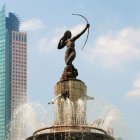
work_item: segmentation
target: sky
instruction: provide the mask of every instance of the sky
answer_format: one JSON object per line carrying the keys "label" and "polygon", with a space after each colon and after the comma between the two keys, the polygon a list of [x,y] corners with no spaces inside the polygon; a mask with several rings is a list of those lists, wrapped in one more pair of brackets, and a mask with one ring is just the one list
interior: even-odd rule
{"label": "sky", "polygon": [[38,1],[32,0],[0,0],[0,8],[5,2],[7,14],[12,12],[19,16],[22,23],[20,29],[27,32],[28,36],[28,85],[27,92],[29,101],[36,101],[46,106],[50,100],[54,97],[54,86],[59,80],[65,66],[64,60],[64,56],[66,48],[61,50],[57,50],[57,45],[59,40],[67,29],[71,30],[73,35],[78,33],[86,26],[86,22],[82,17],[74,16],[71,13],[76,13],[84,15],[88,20],[90,24],[89,35],[88,40],[83,50],[82,47],[86,39],[87,32],[76,41],[76,49],[77,55],[74,64],[77,69],[78,69],[79,73],[78,79],[84,81],[87,86],[88,95],[95,97],[95,99],[101,99],[115,106],[121,113],[126,124],[126,133],[127,137],[123,140],[140,140],[140,71],[140,13],[140,0],[73,0],[69,1],[63,0],[42,0]]}

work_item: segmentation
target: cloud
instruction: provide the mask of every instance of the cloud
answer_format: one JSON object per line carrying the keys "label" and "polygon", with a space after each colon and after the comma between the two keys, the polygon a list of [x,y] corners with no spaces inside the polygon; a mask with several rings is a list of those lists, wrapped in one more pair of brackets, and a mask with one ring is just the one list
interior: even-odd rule
{"label": "cloud", "polygon": [[77,25],[71,28],[70,31],[71,31],[73,36],[77,35],[79,33],[84,29],[85,25],[84,24],[80,24],[78,25]]}
{"label": "cloud", "polygon": [[56,49],[57,45],[59,39],[56,37],[55,37],[51,39],[47,38],[48,37],[44,37],[40,39],[39,42],[38,48],[40,52],[48,53],[49,52],[54,51],[52,50]]}
{"label": "cloud", "polygon": [[139,40],[140,32],[140,28],[138,28],[128,27],[118,31],[113,31],[103,35],[99,36],[95,41],[94,47],[88,48],[88,50],[86,50],[84,55],[90,63],[91,62],[98,62],[104,66],[107,67],[121,66],[124,63],[130,60],[134,60],[135,59],[140,58],[140,38]]}
{"label": "cloud", "polygon": [[127,92],[126,97],[129,98],[136,98],[140,97],[140,73],[135,80],[134,79],[133,85],[131,90]]}
{"label": "cloud", "polygon": [[[40,39],[38,44],[38,48],[40,52],[47,53],[55,50],[60,39],[63,35],[66,30],[67,30],[66,27],[62,27],[58,28],[54,29],[55,30],[51,32],[53,32],[53,36],[52,34],[53,37],[48,37],[46,36]],[[78,25],[71,28],[70,27],[70,31],[71,31],[73,36],[74,36],[80,32],[84,29],[84,25],[82,24],[80,24]]]}
{"label": "cloud", "polygon": [[41,20],[36,18],[31,18],[33,19],[30,19],[26,21],[24,21],[21,25],[20,30],[29,31],[34,31],[39,30],[44,28],[45,26]]}
{"label": "cloud", "polygon": [[52,36],[54,37],[50,37],[47,35],[39,39],[38,48],[40,52],[45,53],[49,53],[55,50],[59,41],[59,40],[63,34],[60,32],[64,32],[64,27],[60,28],[58,28],[53,31],[52,30],[53,34]]}

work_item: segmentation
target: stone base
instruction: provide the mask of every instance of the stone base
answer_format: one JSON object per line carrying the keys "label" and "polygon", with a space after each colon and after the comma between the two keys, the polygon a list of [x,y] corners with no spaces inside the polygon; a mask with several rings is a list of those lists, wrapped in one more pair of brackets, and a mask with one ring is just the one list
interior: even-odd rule
{"label": "stone base", "polygon": [[74,70],[72,66],[69,65],[65,67],[62,75],[60,81],[71,79],[76,79],[76,78],[78,75],[78,73],[76,69]]}
{"label": "stone base", "polygon": [[69,95],[69,99],[73,102],[74,102],[83,97],[86,96],[87,91],[87,87],[86,87],[85,83],[80,80],[76,79],[68,79],[70,80],[66,80],[58,82],[55,87],[55,96],[57,96],[62,93],[66,91],[67,91]]}
{"label": "stone base", "polygon": [[[60,97],[56,100],[55,105],[55,114],[54,118],[55,118],[54,124],[57,125],[82,125],[86,124],[86,102],[87,101],[83,100],[82,108],[79,104],[79,100],[81,100],[86,96],[87,88],[85,84],[81,80],[73,79],[68,79],[70,80],[61,81],[56,84],[55,89],[55,95],[56,97],[60,95]],[[65,97],[63,97],[64,93],[66,94],[67,92],[67,96]],[[68,99],[68,104],[66,101],[67,97]]]}

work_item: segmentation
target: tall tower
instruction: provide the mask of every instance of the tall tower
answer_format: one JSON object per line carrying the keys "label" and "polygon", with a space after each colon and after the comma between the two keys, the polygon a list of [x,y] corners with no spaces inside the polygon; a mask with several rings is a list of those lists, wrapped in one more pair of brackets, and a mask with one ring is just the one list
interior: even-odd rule
{"label": "tall tower", "polygon": [[[27,48],[26,33],[22,32],[19,31],[20,22],[18,18],[15,14],[11,13],[10,12],[8,17],[6,17],[5,11],[5,7],[4,5],[0,12],[0,140],[7,140],[6,138],[8,130],[8,124],[10,123],[14,110],[21,105],[26,102],[26,98],[27,80]],[[16,130],[13,130],[12,135],[14,135],[15,131]]]}
{"label": "tall tower", "polygon": [[11,67],[11,84],[12,105],[12,111],[13,113],[15,109],[21,105],[26,102],[26,97],[27,81],[26,82],[27,76],[27,71],[26,73],[27,65],[27,51],[26,33],[17,31],[12,31],[12,32],[11,53],[12,62]]}

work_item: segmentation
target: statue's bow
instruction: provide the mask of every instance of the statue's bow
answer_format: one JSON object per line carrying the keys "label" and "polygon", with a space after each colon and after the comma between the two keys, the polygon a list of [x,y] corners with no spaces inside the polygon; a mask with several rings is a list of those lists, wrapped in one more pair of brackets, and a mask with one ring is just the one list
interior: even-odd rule
{"label": "statue's bow", "polygon": [[[82,48],[82,51],[88,39],[89,33],[89,29],[88,27],[88,31],[87,35],[86,40]],[[81,16],[82,17],[86,20],[87,24],[89,23],[87,19],[85,19],[87,18],[80,14],[71,14],[74,15]]]}

